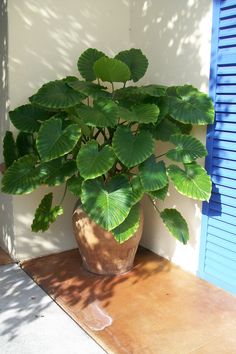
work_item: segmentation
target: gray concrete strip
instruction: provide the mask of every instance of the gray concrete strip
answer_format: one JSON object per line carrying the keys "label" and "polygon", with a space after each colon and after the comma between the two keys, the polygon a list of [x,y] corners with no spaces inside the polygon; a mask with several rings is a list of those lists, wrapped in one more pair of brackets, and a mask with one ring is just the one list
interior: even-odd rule
{"label": "gray concrete strip", "polygon": [[0,353],[3,354],[103,354],[106,352],[74,322],[21,268],[15,264],[0,266]]}

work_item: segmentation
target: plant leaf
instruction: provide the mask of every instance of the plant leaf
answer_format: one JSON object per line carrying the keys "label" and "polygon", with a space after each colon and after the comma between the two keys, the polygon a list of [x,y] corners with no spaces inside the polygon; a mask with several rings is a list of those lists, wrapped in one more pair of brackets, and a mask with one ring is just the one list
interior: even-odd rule
{"label": "plant leaf", "polygon": [[111,169],[115,161],[115,156],[111,147],[106,145],[100,150],[98,150],[98,143],[95,141],[91,141],[86,144],[82,146],[77,156],[76,163],[81,176],[85,179],[93,179],[102,175]]}
{"label": "plant leaf", "polygon": [[37,158],[33,155],[25,155],[16,161],[8,168],[3,177],[2,182],[2,192],[10,194],[27,194],[31,192],[37,188],[42,182],[47,172],[42,166],[35,167],[37,162]]}
{"label": "plant leaf", "polygon": [[21,106],[12,111],[9,112],[9,116],[12,123],[16,128],[23,132],[29,132],[29,133],[38,131],[40,127],[40,122],[44,121],[48,119],[54,114],[53,112],[49,112],[45,110],[38,107],[34,106],[31,104],[28,104]]}
{"label": "plant leaf", "polygon": [[87,96],[90,96],[95,99],[102,98],[106,98],[111,99],[112,96],[110,92],[105,91],[107,88],[88,81],[83,81],[75,80],[77,81],[68,82],[68,85],[75,90]]}
{"label": "plant leaf", "polygon": [[20,157],[24,156],[25,155],[35,154],[36,153],[35,148],[35,142],[34,137],[32,133],[19,132],[16,139],[16,143],[19,156]]}
{"label": "plant leaf", "polygon": [[114,98],[120,102],[122,102],[122,105],[129,108],[130,106],[144,102],[146,100],[151,97],[160,97],[165,95],[166,93],[166,87],[159,85],[148,85],[144,86],[132,86],[115,90],[114,94]]}
{"label": "plant leaf", "polygon": [[189,163],[193,161],[198,158],[203,157],[207,155],[207,151],[204,146],[199,140],[192,136],[180,134],[175,134],[170,137],[170,142],[177,146],[175,147],[177,148],[169,150],[166,156],[170,159],[178,162]]}
{"label": "plant leaf", "polygon": [[73,175],[70,179],[67,180],[67,185],[68,189],[71,193],[77,197],[80,197],[81,195],[81,190],[83,179],[82,177]]}
{"label": "plant leaf", "polygon": [[43,123],[39,131],[38,136],[36,142],[37,148],[41,158],[43,162],[49,161],[64,155],[72,150],[80,138],[81,132],[80,127],[76,124],[72,124],[68,126],[62,131],[62,119],[52,118],[47,121]]}
{"label": "plant leaf", "polygon": [[102,57],[106,56],[105,55],[104,53],[95,49],[91,48],[89,48],[83,52],[79,58],[77,65],[79,71],[81,75],[85,80],[89,81],[93,81],[97,78],[96,77],[94,73],[93,66],[96,61]]}
{"label": "plant leaf", "polygon": [[93,107],[89,107],[84,105],[78,108],[77,107],[77,112],[78,116],[82,119],[84,123],[90,126],[103,128],[104,127],[112,127],[116,125],[117,124],[118,116],[118,108],[115,102],[114,102],[110,100],[104,100],[102,99],[98,101],[94,101],[94,105]]}
{"label": "plant leaf", "polygon": [[63,214],[63,208],[60,206],[56,206],[52,208],[52,203],[53,195],[54,194],[50,193],[46,195],[45,195],[41,201],[37,209],[36,210],[35,215],[31,228],[33,232],[46,231],[49,227],[51,223],[55,222],[58,216]]}
{"label": "plant leaf", "polygon": [[140,131],[137,135],[133,135],[129,128],[127,127],[118,126],[117,130],[114,134],[112,144],[114,151],[118,158],[126,167],[130,168],[139,164],[146,160],[153,152],[154,148],[154,141],[151,134],[147,131]]}
{"label": "plant leaf", "polygon": [[50,109],[66,109],[78,105],[85,97],[85,96],[69,87],[66,81],[67,79],[63,79],[61,80],[51,81],[45,84],[39,89],[37,93],[29,98],[30,102],[37,105]]}
{"label": "plant leaf", "polygon": [[[57,168],[56,165],[54,165],[55,169],[51,168],[51,170],[47,177],[45,178],[44,183],[45,183],[50,186],[58,186],[64,183],[68,177],[71,177],[77,170],[76,162],[73,160],[69,160],[62,164],[61,165],[61,166]],[[48,162],[49,164],[57,160],[53,160]]]}
{"label": "plant leaf", "polygon": [[214,121],[214,109],[213,104],[209,96],[199,91],[191,85],[184,85],[176,88],[177,93],[179,97],[171,96],[167,96],[163,98],[164,101],[167,106],[169,114],[173,117],[172,118],[183,123],[186,123],[202,125],[212,124]]}
{"label": "plant leaf", "polygon": [[8,131],[6,131],[3,141],[3,153],[4,161],[6,168],[10,167],[13,163],[13,162],[17,160],[18,156],[17,148],[14,139],[12,132]]}
{"label": "plant leaf", "polygon": [[162,121],[153,127],[151,129],[155,138],[155,139],[163,141],[169,141],[171,136],[171,135],[181,133],[181,131],[177,124],[174,124],[176,123],[170,121],[168,118],[164,118]]}
{"label": "plant leaf", "polygon": [[212,186],[210,177],[207,174],[205,169],[199,165],[194,163],[184,165],[185,170],[180,169],[177,165],[170,165],[167,170],[169,176],[178,192],[194,199],[201,200],[209,200],[211,195],[211,186]]}
{"label": "plant leaf", "polygon": [[95,62],[93,67],[96,77],[102,80],[102,81],[115,82],[125,82],[129,80],[131,75],[130,69],[129,68],[126,64],[119,60],[110,58],[103,56],[103,57],[99,59]]}
{"label": "plant leaf", "polygon": [[156,159],[154,155],[153,155],[147,159],[143,164],[139,166],[139,174],[140,178],[144,191],[155,191],[164,187],[168,184],[168,177],[167,177],[165,165],[163,161],[157,162],[156,163]]}
{"label": "plant leaf", "polygon": [[133,203],[132,193],[132,189],[127,178],[123,175],[119,175],[114,177],[106,184],[104,184],[101,178],[90,180],[84,181],[82,185],[82,191],[81,198],[84,209],[91,218],[94,221],[105,229],[110,231],[119,225],[125,220],[129,213]]}
{"label": "plant leaf", "polygon": [[133,122],[137,122],[145,124],[151,123],[155,123],[157,121],[159,113],[159,109],[157,105],[153,104],[141,104],[133,106],[131,110],[128,109],[120,106],[119,109],[119,114],[122,119]]}
{"label": "plant leaf", "polygon": [[132,237],[138,229],[140,224],[140,205],[136,203],[131,209],[128,216],[127,217],[121,224],[112,230],[112,233],[116,241],[120,244],[124,243],[126,241]]}
{"label": "plant leaf", "polygon": [[132,177],[130,181],[131,187],[132,187],[134,204],[140,201],[142,198],[144,194],[144,192],[142,184],[139,176],[137,175],[133,177]]}
{"label": "plant leaf", "polygon": [[143,77],[147,69],[148,65],[148,60],[145,55],[144,55],[140,49],[136,49],[132,48],[129,50],[127,50],[119,52],[115,57],[115,59],[117,59],[123,62],[129,67],[131,74],[131,75],[130,79],[136,82],[141,78]]}
{"label": "plant leaf", "polygon": [[189,239],[189,233],[187,224],[185,220],[179,212],[175,209],[163,209],[165,210],[160,213],[160,215],[165,225],[171,234],[173,236],[178,240],[184,244],[186,244]]}
{"label": "plant leaf", "polygon": [[166,186],[160,189],[153,191],[149,191],[148,194],[154,199],[156,199],[164,201],[164,200],[166,197],[168,192],[169,184],[166,185]]}

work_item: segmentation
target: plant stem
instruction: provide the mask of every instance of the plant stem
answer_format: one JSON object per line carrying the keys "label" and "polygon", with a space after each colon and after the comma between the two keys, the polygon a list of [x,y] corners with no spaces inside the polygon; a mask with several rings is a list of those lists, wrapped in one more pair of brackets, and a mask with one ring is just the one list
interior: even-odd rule
{"label": "plant stem", "polygon": [[155,156],[156,158],[157,159],[161,157],[166,155],[168,153],[166,152],[158,156]]}
{"label": "plant stem", "polygon": [[59,204],[60,206],[62,204],[65,198],[67,190],[67,185],[66,183],[63,195]]}
{"label": "plant stem", "polygon": [[153,200],[149,195],[148,197],[150,200],[156,211],[160,214],[161,213],[157,206],[156,205]]}
{"label": "plant stem", "polygon": [[87,105],[90,106],[89,96],[88,98],[87,96]]}

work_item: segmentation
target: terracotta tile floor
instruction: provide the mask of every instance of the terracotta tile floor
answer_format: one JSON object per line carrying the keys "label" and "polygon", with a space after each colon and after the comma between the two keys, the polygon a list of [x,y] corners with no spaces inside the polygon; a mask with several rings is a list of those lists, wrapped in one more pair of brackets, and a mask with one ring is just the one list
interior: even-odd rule
{"label": "terracotta tile floor", "polygon": [[13,262],[7,253],[0,247],[0,266],[2,265],[6,265],[12,263],[13,263]]}
{"label": "terracotta tile floor", "polygon": [[140,249],[136,261],[134,269],[130,273],[116,277],[105,277],[92,275],[81,268],[81,260],[77,249],[24,262],[23,267],[56,301],[72,317],[109,353],[160,354],[209,354],[236,354],[236,298],[225,292],[181,270],[166,260],[144,249]]}

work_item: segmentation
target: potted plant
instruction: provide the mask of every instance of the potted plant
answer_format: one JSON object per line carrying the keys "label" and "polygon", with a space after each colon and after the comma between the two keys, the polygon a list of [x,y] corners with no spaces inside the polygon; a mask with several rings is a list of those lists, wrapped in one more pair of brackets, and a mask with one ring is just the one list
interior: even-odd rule
{"label": "potted plant", "polygon": [[[213,123],[214,117],[213,105],[209,97],[190,85],[168,87],[161,85],[125,86],[132,81],[136,83],[145,73],[149,64],[146,56],[138,49],[124,50],[111,59],[99,50],[89,48],[78,59],[78,69],[83,80],[73,76],[46,83],[29,99],[29,103],[19,107],[9,113],[11,122],[19,131],[15,139],[11,131],[6,132],[4,140],[4,156],[6,170],[2,179],[2,192],[19,195],[30,193],[41,185],[58,186],[65,183],[65,190],[74,194],[80,201],[73,214],[74,228],[84,265],[89,270],[96,273],[115,274],[125,272],[131,268],[142,232],[143,217],[140,202],[145,194],[149,197],[171,235],[186,245],[189,238],[188,226],[181,214],[175,209],[166,209],[159,211],[154,200],[164,200],[167,194],[169,181],[173,183],[178,192],[188,197],[200,200],[209,200],[211,192],[211,181],[204,168],[196,163],[196,159],[206,156],[207,152],[202,143],[190,134],[193,125],[204,125]],[[32,226],[32,232],[45,231],[63,212],[62,203],[53,206],[53,194],[50,192],[44,196],[36,211]],[[173,145],[165,154],[156,154],[156,141],[165,141]],[[165,156],[170,161],[168,165],[161,159]]]}

